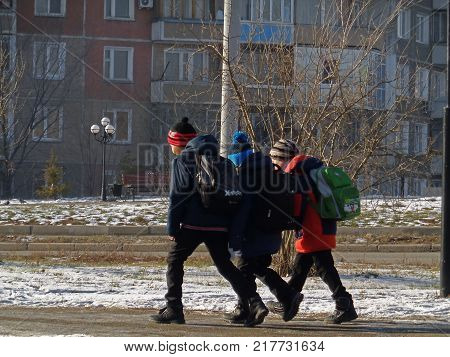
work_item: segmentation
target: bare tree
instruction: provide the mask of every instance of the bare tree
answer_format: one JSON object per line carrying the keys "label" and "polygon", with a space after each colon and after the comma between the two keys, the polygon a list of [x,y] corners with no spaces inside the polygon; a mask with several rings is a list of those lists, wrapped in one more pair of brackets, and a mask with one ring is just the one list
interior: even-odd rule
{"label": "bare tree", "polygon": [[22,38],[16,43],[15,36],[1,34],[1,41],[5,44],[1,59],[3,60],[1,81],[2,89],[0,93],[1,97],[0,109],[1,131],[2,138],[0,150],[2,161],[0,176],[3,188],[3,197],[8,198],[14,195],[13,180],[15,175],[30,155],[42,141],[60,141],[62,129],[60,120],[64,103],[69,97],[74,83],[79,74],[81,65],[71,66],[69,72],[66,67],[66,61],[70,54],[66,49],[66,44],[56,37],[51,37],[47,35]]}
{"label": "bare tree", "polygon": [[[414,3],[410,0],[390,1],[362,0],[319,1],[310,26],[291,26],[290,13],[278,14],[281,24],[268,24],[264,18],[267,14],[252,12],[250,21],[243,24],[240,59],[232,62],[223,56],[220,39],[223,34],[220,27],[207,22],[203,23],[203,32],[199,36],[192,25],[185,25],[190,37],[197,36],[199,45],[196,53],[205,53],[221,62],[230,64],[229,75],[241,110],[240,126],[248,131],[256,148],[266,150],[279,138],[285,137],[296,141],[304,153],[318,157],[328,165],[342,166],[359,185],[363,193],[378,193],[383,186],[395,180],[401,183],[400,192],[389,192],[393,194],[402,194],[406,176],[427,175],[430,155],[426,129],[429,121],[427,102],[420,83],[421,70],[429,68],[430,57],[418,65],[408,58],[408,43],[400,54],[396,45],[397,19],[400,13]],[[190,86],[177,90],[176,97],[180,103],[187,103],[196,98],[214,98],[219,83],[211,78],[209,86],[198,87]],[[292,233],[282,251],[292,252]],[[412,140],[418,143],[410,150]],[[190,73],[198,73],[200,79],[201,72],[194,70]],[[242,8],[243,17],[247,10]]]}

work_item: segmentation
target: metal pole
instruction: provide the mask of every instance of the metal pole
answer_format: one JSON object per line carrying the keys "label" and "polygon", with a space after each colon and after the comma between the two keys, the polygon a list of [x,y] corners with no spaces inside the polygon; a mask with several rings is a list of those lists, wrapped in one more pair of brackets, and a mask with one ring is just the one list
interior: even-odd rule
{"label": "metal pole", "polygon": [[450,297],[450,107],[448,96],[450,93],[450,38],[450,0],[447,7],[447,105],[445,108],[445,114],[443,122],[443,160],[442,183],[442,229],[441,252],[441,271],[440,275],[441,287],[441,297]]}
{"label": "metal pole", "polygon": [[106,130],[103,135],[102,148],[102,189],[101,191],[102,201],[106,201],[106,154]]}
{"label": "metal pole", "polygon": [[222,88],[221,132],[220,145],[220,151],[221,155],[226,157],[233,132],[238,129],[239,104],[233,88],[230,74],[233,69],[233,65],[238,61],[240,41],[240,16],[239,1],[224,0],[224,24],[223,49]]}

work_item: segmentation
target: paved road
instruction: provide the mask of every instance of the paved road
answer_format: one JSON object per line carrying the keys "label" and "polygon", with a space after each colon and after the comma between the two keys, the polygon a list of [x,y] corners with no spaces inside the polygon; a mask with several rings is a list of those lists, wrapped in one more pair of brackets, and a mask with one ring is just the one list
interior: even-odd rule
{"label": "paved road", "polygon": [[195,312],[186,312],[187,325],[161,325],[149,322],[149,315],[155,311],[140,309],[78,308],[38,308],[0,307],[0,335],[26,336],[59,335],[118,336],[246,336],[263,337],[272,336],[276,337],[305,336],[450,336],[450,322],[439,322],[427,320],[418,322],[410,321],[387,321],[369,320],[362,318],[350,323],[339,326],[324,324],[321,320],[302,319],[298,318],[288,323],[284,323],[279,319],[270,316],[264,324],[254,328],[245,328],[225,323],[219,313],[206,314]]}

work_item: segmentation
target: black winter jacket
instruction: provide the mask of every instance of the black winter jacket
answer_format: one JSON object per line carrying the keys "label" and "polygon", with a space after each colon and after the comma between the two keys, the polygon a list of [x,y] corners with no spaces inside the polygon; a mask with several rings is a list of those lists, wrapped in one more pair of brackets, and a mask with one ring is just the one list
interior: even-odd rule
{"label": "black winter jacket", "polygon": [[200,196],[195,187],[195,183],[194,179],[196,170],[195,157],[196,153],[215,156],[219,156],[218,144],[217,140],[211,135],[201,135],[191,140],[181,154],[173,159],[172,165],[171,176],[167,229],[169,236],[177,236],[180,231],[181,224],[207,228],[208,227],[215,227],[228,228],[231,219],[225,215],[220,215],[209,212],[203,207]]}
{"label": "black winter jacket", "polygon": [[256,221],[260,218],[252,216],[252,211],[256,204],[260,204],[261,200],[258,196],[258,192],[261,192],[264,181],[269,182],[265,177],[272,171],[273,167],[271,159],[260,152],[256,152],[245,158],[239,168],[239,178],[244,195],[241,208],[235,217],[231,228],[230,241],[230,246],[236,249],[241,249],[244,257],[254,257],[269,254],[274,254],[280,249],[282,236],[280,232],[266,232],[256,228]]}

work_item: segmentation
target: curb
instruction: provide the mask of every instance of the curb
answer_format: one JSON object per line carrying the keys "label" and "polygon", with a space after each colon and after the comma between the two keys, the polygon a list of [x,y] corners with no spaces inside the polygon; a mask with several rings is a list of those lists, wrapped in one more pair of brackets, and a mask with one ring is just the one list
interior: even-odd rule
{"label": "curb", "polygon": [[[106,252],[144,253],[157,253],[166,254],[170,245],[162,243],[152,244],[148,243],[144,244],[122,243],[28,243],[0,242],[0,252],[36,251],[43,252]],[[415,253],[440,252],[440,245],[436,244],[399,244],[397,245],[391,244],[369,245],[355,244],[337,246],[336,252],[350,252],[373,253]],[[198,251],[206,251],[205,247],[201,245]]]}
{"label": "curb", "polygon": [[[73,225],[57,226],[47,225],[0,225],[0,235],[26,235],[49,236],[55,235],[60,236],[82,236],[105,235],[115,236],[166,235],[166,228],[164,225],[154,226],[99,226]],[[442,231],[440,227],[367,227],[363,228],[353,227],[338,227],[338,234],[342,235],[359,236],[369,235],[382,236],[406,235],[419,236],[440,236]]]}

